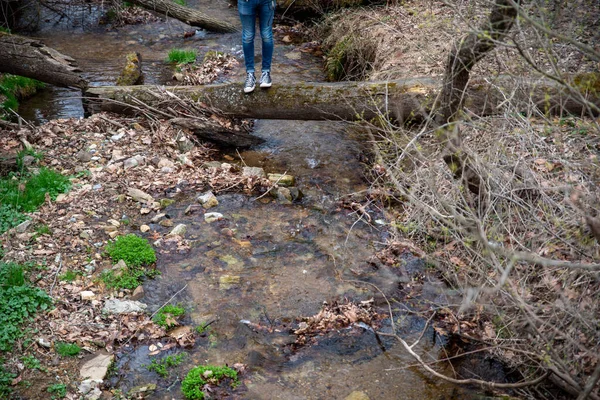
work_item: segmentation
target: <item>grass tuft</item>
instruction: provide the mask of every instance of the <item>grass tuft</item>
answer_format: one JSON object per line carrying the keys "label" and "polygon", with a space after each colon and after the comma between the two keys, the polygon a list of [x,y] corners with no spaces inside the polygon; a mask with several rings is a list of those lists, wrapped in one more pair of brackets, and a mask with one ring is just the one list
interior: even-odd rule
{"label": "grass tuft", "polygon": [[57,342],[55,345],[55,349],[58,354],[64,357],[69,356],[73,357],[79,355],[80,351],[81,351],[81,347],[76,344],[67,343],[63,342]]}
{"label": "grass tuft", "polygon": [[181,64],[184,63],[192,63],[196,62],[197,52],[194,50],[173,49],[169,51],[167,61],[173,63]]}

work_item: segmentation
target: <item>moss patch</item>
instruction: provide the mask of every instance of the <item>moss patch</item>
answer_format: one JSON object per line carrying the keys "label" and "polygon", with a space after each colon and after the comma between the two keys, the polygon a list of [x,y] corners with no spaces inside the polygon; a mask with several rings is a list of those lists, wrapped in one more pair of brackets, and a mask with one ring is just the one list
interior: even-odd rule
{"label": "moss patch", "polygon": [[182,382],[181,389],[185,398],[189,400],[201,400],[205,398],[203,390],[205,385],[210,385],[217,386],[222,385],[227,379],[230,383],[231,387],[236,387],[239,383],[237,372],[231,368],[224,366],[217,366],[207,365],[205,366],[197,366],[190,371]]}

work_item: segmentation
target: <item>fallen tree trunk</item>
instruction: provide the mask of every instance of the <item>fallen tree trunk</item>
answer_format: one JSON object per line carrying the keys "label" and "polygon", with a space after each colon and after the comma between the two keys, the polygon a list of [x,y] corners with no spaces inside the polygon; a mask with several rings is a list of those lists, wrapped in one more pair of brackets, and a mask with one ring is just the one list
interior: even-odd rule
{"label": "fallen tree trunk", "polygon": [[149,10],[155,11],[165,15],[179,20],[189,25],[203,28],[209,31],[223,33],[237,32],[239,29],[230,23],[213,18],[203,13],[188,7],[182,6],[172,1],[166,0],[129,0],[133,3]]}
{"label": "fallen tree trunk", "polygon": [[[265,119],[316,120],[342,120],[371,119],[382,113],[386,113],[400,121],[428,116],[435,96],[441,85],[439,80],[430,78],[414,78],[382,82],[305,83],[274,85],[268,90],[258,90],[251,94],[243,94],[242,83],[220,84],[216,85],[159,87],[154,86],[102,87],[90,88],[86,93],[88,111],[92,113],[101,111],[124,112],[141,103],[154,106],[165,99],[163,92],[167,90],[181,97],[208,104],[230,116]],[[491,82],[482,79],[471,81],[466,92],[465,109],[470,113],[481,116],[505,112],[504,106],[508,98],[515,111],[526,112],[535,108],[545,114],[600,115],[600,93],[586,96],[588,104],[581,100],[579,92],[572,94],[553,82],[500,77]]]}
{"label": "fallen tree trunk", "polygon": [[40,42],[36,40],[20,36],[0,32],[0,54],[2,54],[0,62],[0,73],[8,73],[36,79],[40,81],[58,86],[69,87],[76,87],[84,89],[87,87],[87,81],[77,73],[81,71],[75,67],[75,61],[71,58],[51,48],[47,47]]}
{"label": "fallen tree trunk", "polygon": [[222,146],[235,147],[248,147],[262,143],[264,140],[260,138],[244,132],[240,132],[225,128],[218,124],[205,120],[186,118],[174,118],[169,121],[174,125],[190,130],[200,139],[212,142]]}

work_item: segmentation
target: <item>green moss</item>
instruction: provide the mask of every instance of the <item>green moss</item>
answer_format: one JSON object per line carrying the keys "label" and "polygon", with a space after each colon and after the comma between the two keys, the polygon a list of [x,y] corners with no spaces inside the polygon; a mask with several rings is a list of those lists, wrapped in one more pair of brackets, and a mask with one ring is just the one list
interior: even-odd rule
{"label": "green moss", "polygon": [[186,0],[173,0],[173,2],[179,5],[184,6],[186,5]]}
{"label": "green moss", "polygon": [[81,349],[77,344],[74,344],[62,342],[57,342],[55,345],[55,349],[58,354],[64,357],[66,356],[70,356],[72,357],[76,356],[80,353]]}
{"label": "green moss", "polygon": [[10,116],[7,110],[12,110],[16,112],[18,109],[18,100],[26,98],[34,94],[39,89],[44,87],[43,83],[33,79],[9,74],[0,75],[0,118],[3,114],[6,117]]}
{"label": "green moss", "polygon": [[196,61],[197,51],[193,50],[173,49],[169,51],[167,61],[173,63],[181,64],[182,63],[193,63]]}
{"label": "green moss", "polygon": [[217,366],[208,365],[204,366],[198,366],[189,371],[186,377],[182,382],[181,389],[185,398],[189,400],[201,400],[205,398],[203,390],[205,385],[212,385],[217,386],[222,384],[227,379],[231,380],[231,386],[236,387],[239,383],[237,372],[229,367],[223,366]]}
{"label": "green moss", "polygon": [[159,310],[153,318],[153,321],[158,325],[167,329],[171,328],[177,325],[177,319],[185,314],[185,309],[179,305],[175,306],[175,305],[168,304]]}
{"label": "green moss", "polygon": [[154,371],[159,375],[164,378],[168,376],[169,372],[168,370],[181,364],[183,361],[185,353],[181,353],[174,355],[169,355],[159,360],[154,358],[149,366],[145,367],[150,371]]}
{"label": "green moss", "polygon": [[130,234],[117,237],[115,241],[107,245],[105,251],[115,263],[122,259],[128,267],[137,267],[148,266],[156,262],[156,256],[154,250],[147,240],[134,234]]}

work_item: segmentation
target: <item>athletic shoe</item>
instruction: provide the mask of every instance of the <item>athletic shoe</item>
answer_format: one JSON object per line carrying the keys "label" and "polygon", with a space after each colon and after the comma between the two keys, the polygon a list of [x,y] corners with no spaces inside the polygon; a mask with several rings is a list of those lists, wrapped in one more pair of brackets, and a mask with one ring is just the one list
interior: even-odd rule
{"label": "athletic shoe", "polygon": [[261,75],[260,82],[260,87],[263,88],[269,88],[272,86],[272,82],[270,74],[270,71],[263,71]]}
{"label": "athletic shoe", "polygon": [[244,93],[250,93],[255,90],[256,80],[254,74],[255,73],[250,72],[248,74],[247,72],[247,77],[244,86]]}

